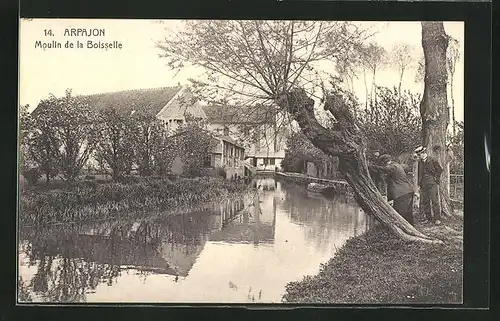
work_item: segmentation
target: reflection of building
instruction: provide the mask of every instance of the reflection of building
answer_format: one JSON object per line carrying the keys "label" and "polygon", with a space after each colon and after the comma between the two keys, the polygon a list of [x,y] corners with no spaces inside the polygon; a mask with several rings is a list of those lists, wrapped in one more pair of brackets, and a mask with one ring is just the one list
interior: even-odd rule
{"label": "reflection of building", "polygon": [[76,246],[84,251],[83,259],[103,264],[110,264],[119,266],[123,269],[134,269],[142,271],[149,271],[154,273],[187,276],[195,261],[203,249],[208,237],[210,230],[218,228],[217,217],[208,212],[194,212],[189,215],[177,215],[162,221],[156,221],[151,223],[141,222],[108,228],[82,231],[75,237]]}
{"label": "reflection of building", "polygon": [[243,202],[233,202],[221,212],[223,220],[223,228],[211,234],[209,240],[217,242],[238,243],[252,243],[256,244],[263,243],[274,243],[275,227],[275,211],[269,211],[266,207],[262,211],[261,197],[258,194],[247,197]]}
{"label": "reflection of building", "polygon": [[181,276],[187,276],[198,258],[208,240],[215,241],[245,243],[274,243],[274,212],[268,210],[261,210],[261,197],[252,195],[246,197],[223,201],[213,205],[201,211],[172,216],[163,219],[150,222],[146,221],[124,222],[117,221],[74,227],[61,240],[55,237],[54,242],[45,240],[43,244],[37,245],[36,240],[31,241],[35,249],[43,245],[44,251],[55,257],[61,256],[72,261],[94,262],[99,266],[106,266],[120,270],[129,269],[158,274],[165,274]]}

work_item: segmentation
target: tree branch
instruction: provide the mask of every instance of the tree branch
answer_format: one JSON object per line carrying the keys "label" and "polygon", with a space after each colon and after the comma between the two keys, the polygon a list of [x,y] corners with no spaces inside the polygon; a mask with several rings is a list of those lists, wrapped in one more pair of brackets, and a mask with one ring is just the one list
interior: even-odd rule
{"label": "tree branch", "polygon": [[296,90],[280,97],[277,102],[278,105],[288,111],[292,117],[299,125],[304,135],[317,147],[327,154],[334,156],[346,156],[352,154],[355,150],[347,145],[345,140],[346,138],[342,129],[337,130],[327,129],[318,122],[314,114],[314,100],[313,100],[307,96],[304,90]]}

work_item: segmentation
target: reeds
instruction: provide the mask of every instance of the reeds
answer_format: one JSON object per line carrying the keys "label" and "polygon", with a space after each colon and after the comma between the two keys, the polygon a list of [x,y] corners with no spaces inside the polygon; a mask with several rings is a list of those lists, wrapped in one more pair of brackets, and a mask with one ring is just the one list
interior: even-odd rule
{"label": "reeds", "polygon": [[112,218],[127,218],[142,212],[149,212],[174,211],[180,207],[188,207],[226,197],[234,193],[245,190],[246,186],[240,183],[228,181],[218,178],[206,177],[191,179],[178,179],[173,182],[169,181],[143,179],[139,182],[126,184],[122,183],[109,183],[101,184],[93,182],[81,182],[71,186],[67,186],[61,189],[50,190],[30,189],[22,191],[20,197],[19,221],[20,225],[50,224],[68,222],[79,222]]}

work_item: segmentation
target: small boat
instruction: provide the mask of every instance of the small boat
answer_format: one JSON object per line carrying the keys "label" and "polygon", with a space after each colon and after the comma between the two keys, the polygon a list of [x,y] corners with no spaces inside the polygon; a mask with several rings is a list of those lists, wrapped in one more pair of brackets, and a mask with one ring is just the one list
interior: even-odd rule
{"label": "small boat", "polygon": [[335,191],[334,187],[321,184],[317,183],[309,183],[307,187],[307,190],[310,192],[316,193],[324,195],[333,195]]}

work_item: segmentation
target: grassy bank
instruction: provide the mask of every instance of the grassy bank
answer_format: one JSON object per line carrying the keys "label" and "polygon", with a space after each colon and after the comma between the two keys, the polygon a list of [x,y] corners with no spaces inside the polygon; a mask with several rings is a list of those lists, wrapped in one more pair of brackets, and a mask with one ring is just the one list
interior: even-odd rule
{"label": "grassy bank", "polygon": [[247,189],[245,184],[212,177],[204,177],[193,179],[184,179],[180,178],[174,181],[147,179],[138,179],[132,182],[122,183],[99,183],[92,181],[79,182],[71,186],[62,185],[54,189],[47,187],[40,186],[32,188],[22,188],[20,195],[19,221],[21,225],[48,224],[67,222],[81,222],[93,220],[132,216],[148,211],[162,212],[176,210],[183,207],[192,207],[202,203],[222,198]]}
{"label": "grassy bank", "polygon": [[444,241],[445,245],[433,245],[409,243],[401,241],[380,228],[376,228],[361,236],[348,240],[330,261],[323,265],[317,276],[307,276],[302,281],[288,283],[284,298],[284,302],[309,303],[373,303],[413,304],[420,303],[458,303],[462,302],[463,228],[462,221],[451,218],[442,226],[421,225],[416,227],[428,235],[432,235]]}

